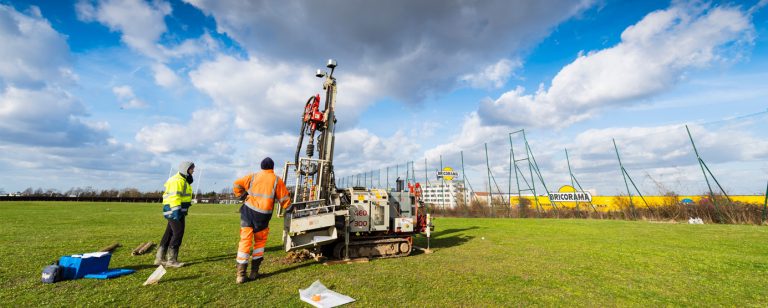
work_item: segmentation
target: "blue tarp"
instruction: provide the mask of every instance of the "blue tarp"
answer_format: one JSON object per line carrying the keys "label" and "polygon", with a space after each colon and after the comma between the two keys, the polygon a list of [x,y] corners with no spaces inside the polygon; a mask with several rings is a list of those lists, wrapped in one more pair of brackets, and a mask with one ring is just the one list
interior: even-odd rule
{"label": "blue tarp", "polygon": [[135,272],[135,270],[129,269],[110,269],[108,270],[103,272],[85,275],[84,278],[99,279],[108,279],[125,275],[130,274]]}

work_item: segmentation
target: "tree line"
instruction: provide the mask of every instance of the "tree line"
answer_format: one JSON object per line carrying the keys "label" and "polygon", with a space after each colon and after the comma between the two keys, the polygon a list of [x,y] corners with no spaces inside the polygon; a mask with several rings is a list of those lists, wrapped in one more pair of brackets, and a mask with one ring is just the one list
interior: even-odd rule
{"label": "tree line", "polygon": [[[142,191],[136,188],[129,188],[117,189],[113,188],[107,189],[97,189],[90,186],[85,187],[74,187],[64,191],[58,189],[50,188],[45,189],[40,187],[36,188],[28,187],[22,191],[14,192],[7,192],[0,187],[0,196],[38,197],[56,197],[60,198],[64,197],[75,198],[143,198],[150,199],[155,198],[159,199],[162,198],[163,190],[149,191]],[[194,194],[195,198],[220,199],[233,198],[231,189],[223,189],[219,192],[211,191],[205,193],[199,190]]]}

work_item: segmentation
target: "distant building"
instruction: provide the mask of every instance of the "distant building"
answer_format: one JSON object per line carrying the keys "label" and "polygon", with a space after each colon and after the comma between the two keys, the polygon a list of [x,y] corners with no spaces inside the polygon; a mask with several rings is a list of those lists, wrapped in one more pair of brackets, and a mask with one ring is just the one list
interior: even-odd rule
{"label": "distant building", "polygon": [[[491,197],[489,192],[485,191],[477,191],[466,194],[469,196],[467,198],[468,202],[472,202],[469,200],[475,200],[483,204],[487,205],[488,203],[489,197]],[[509,194],[505,193],[499,193],[493,192],[492,198],[497,202],[507,202],[504,200],[509,200]],[[518,196],[515,193],[514,196]]]}
{"label": "distant building", "polygon": [[485,200],[488,198],[489,194],[489,192],[479,191],[473,193],[473,197],[477,199]]}
{"label": "distant building", "polygon": [[193,199],[193,203],[206,204],[242,204],[242,201],[238,199],[221,198],[215,197],[198,197],[200,198]]}
{"label": "distant building", "polygon": [[458,205],[457,201],[461,199],[463,200],[462,194],[465,190],[462,182],[454,181],[435,181],[423,186],[422,187],[422,198],[424,202],[434,206],[445,208],[454,208]]}

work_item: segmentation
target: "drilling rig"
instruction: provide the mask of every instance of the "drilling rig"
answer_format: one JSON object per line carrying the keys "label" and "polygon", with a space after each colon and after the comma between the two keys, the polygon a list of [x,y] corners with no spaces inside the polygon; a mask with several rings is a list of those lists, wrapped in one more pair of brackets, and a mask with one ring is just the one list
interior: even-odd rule
{"label": "drilling rig", "polygon": [[[321,109],[321,94],[310,96],[305,105],[294,161],[285,163],[282,176],[293,188],[293,206],[290,212],[278,211],[278,215],[284,216],[283,241],[286,252],[305,248],[318,255],[339,259],[362,258],[382,258],[408,256],[412,251],[414,234],[424,233],[428,238],[433,228],[425,206],[421,200],[419,183],[409,183],[407,191],[402,180],[398,179],[394,190],[390,190],[361,187],[338,188],[335,181],[333,159],[335,139],[337,82],[333,75],[337,62],[331,59],[326,66],[330,71],[317,70],[316,77],[323,78],[324,104]],[[306,136],[308,138],[304,155],[300,152]]]}

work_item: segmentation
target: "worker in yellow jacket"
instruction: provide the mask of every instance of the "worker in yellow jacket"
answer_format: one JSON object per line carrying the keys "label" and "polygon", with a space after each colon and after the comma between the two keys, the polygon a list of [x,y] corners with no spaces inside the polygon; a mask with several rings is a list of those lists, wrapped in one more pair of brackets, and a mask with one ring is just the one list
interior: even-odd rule
{"label": "worker in yellow jacket", "polygon": [[[236,283],[242,283],[248,280],[255,280],[258,276],[259,268],[263,260],[264,250],[269,232],[269,222],[272,216],[273,208],[276,202],[289,212],[291,204],[290,195],[283,181],[273,172],[274,164],[272,159],[268,157],[261,161],[261,172],[250,174],[236,180],[233,187],[234,195],[244,201],[240,209],[240,239],[237,256],[237,270]],[[252,259],[252,267],[248,278],[246,275],[249,259]]]}
{"label": "worker in yellow jacket", "polygon": [[177,173],[168,179],[165,184],[165,190],[163,196],[163,215],[167,222],[166,230],[160,242],[154,264],[175,268],[181,267],[185,264],[178,261],[178,254],[183,238],[185,227],[185,218],[191,205],[193,176],[195,166],[193,162],[189,161],[180,162]]}

